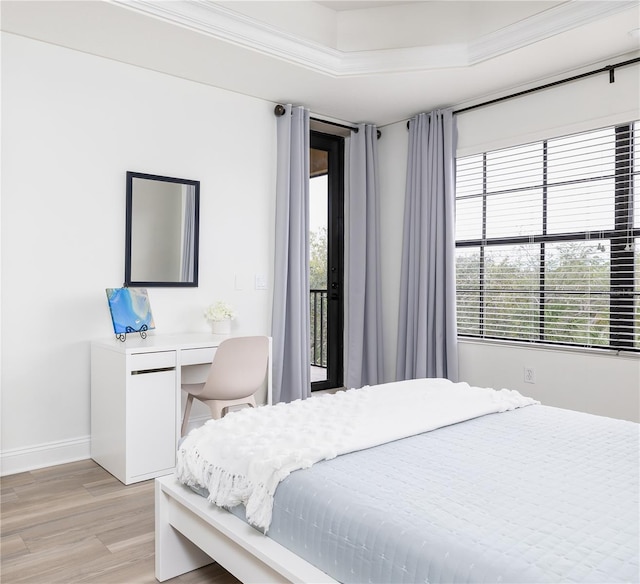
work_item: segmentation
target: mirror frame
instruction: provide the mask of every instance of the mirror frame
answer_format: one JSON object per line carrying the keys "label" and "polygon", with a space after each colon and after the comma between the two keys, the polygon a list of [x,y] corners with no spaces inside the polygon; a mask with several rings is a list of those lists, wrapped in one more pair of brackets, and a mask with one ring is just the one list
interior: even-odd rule
{"label": "mirror frame", "polygon": [[[199,247],[199,214],[200,192],[200,181],[127,171],[126,176],[126,224],[125,247],[125,266],[124,287],[198,287]],[[195,190],[194,219],[194,227],[193,280],[186,282],[172,281],[149,281],[133,280],[131,273],[132,232],[133,226],[133,179],[144,179],[154,181],[175,183],[194,186]]]}

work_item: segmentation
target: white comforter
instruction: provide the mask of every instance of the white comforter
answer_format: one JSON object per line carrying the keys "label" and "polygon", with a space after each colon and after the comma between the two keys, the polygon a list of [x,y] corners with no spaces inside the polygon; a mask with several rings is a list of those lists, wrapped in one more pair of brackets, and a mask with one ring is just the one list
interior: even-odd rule
{"label": "white comforter", "polygon": [[212,420],[189,434],[179,448],[176,474],[179,480],[187,485],[207,489],[211,503],[228,508],[244,503],[248,522],[266,532],[270,526],[274,493],[279,483],[293,471],[309,467],[316,462],[421,433],[487,414],[500,412],[539,403],[514,391],[472,387],[465,383],[453,383],[445,379],[420,379],[370,386],[257,409],[248,408],[229,414],[220,420]]}

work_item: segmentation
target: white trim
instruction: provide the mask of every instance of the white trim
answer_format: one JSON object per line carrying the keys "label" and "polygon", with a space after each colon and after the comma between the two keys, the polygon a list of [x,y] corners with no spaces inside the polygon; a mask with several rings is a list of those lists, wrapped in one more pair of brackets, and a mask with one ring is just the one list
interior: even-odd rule
{"label": "white trim", "polygon": [[469,59],[472,64],[478,63],[546,39],[584,25],[606,18],[624,10],[637,6],[637,0],[623,0],[619,2],[609,0],[607,1],[566,2],[491,33],[485,35],[469,44]]}
{"label": "white trim", "polygon": [[359,51],[343,51],[303,38],[220,5],[202,0],[181,0],[173,2],[159,2],[155,0],[109,0],[113,3],[208,35],[333,77],[344,77],[385,73],[470,66],[612,15],[635,7],[638,0],[566,2],[467,43]]}
{"label": "white trim", "polygon": [[0,453],[0,476],[5,476],[51,466],[73,462],[90,458],[90,436],[85,436],[80,438],[51,442],[29,447],[4,450]]}
{"label": "white trim", "polygon": [[339,70],[342,52],[293,35],[265,23],[256,20],[222,6],[200,0],[181,0],[173,2],[158,2],[154,0],[110,0],[115,4],[164,20],[255,51],[301,65],[331,75]]}
{"label": "white trim", "polygon": [[295,35],[222,6],[197,0],[184,0],[170,3],[151,0],[111,0],[116,4],[142,12],[224,41],[334,77],[366,75],[377,73],[393,72],[464,66],[468,64],[466,44],[457,44],[346,52]]}
{"label": "white trim", "polygon": [[467,45],[463,43],[429,46],[346,52],[342,53],[338,69],[331,74],[338,77],[427,70],[464,67],[469,65]]}
{"label": "white trim", "polygon": [[[26,447],[0,451],[0,477],[20,473],[91,458],[91,440],[90,435],[73,439],[52,442]],[[189,430],[200,426],[209,420],[211,416],[202,415],[190,417]]]}

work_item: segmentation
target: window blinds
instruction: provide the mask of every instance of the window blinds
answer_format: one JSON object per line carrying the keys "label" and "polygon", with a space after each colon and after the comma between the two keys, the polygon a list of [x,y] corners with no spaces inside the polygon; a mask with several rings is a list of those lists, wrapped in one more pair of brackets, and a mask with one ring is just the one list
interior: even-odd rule
{"label": "window blinds", "polygon": [[640,179],[640,126],[637,122],[465,157],[457,160],[456,194],[457,300],[459,334],[480,337],[640,350],[640,194],[636,195]]}

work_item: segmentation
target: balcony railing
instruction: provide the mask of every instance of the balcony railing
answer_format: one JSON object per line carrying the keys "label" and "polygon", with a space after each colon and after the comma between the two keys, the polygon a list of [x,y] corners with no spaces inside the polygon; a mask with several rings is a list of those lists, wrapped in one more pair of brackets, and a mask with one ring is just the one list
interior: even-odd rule
{"label": "balcony railing", "polygon": [[328,300],[327,290],[311,289],[310,294],[311,356],[310,354],[311,366],[327,368],[327,298]]}

